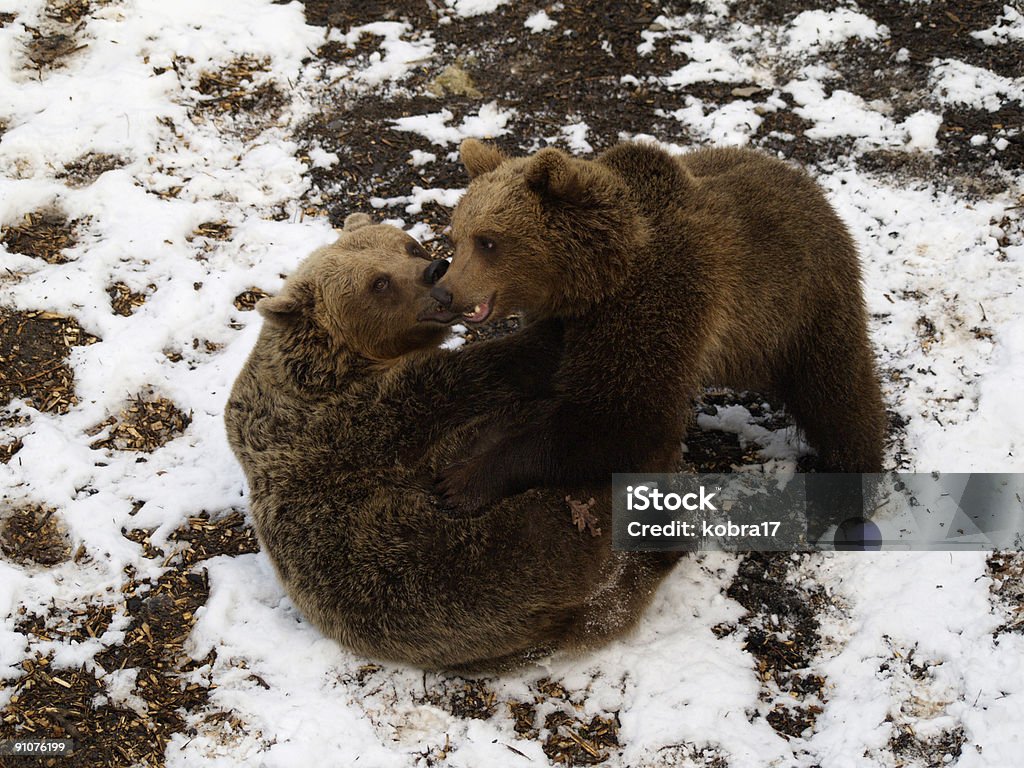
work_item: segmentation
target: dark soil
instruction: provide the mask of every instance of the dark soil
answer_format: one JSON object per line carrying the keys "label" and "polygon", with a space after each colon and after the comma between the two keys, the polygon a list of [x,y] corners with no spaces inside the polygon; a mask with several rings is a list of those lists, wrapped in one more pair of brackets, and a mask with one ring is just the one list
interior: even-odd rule
{"label": "dark soil", "polygon": [[939,768],[949,765],[954,765],[960,756],[967,739],[964,729],[959,727],[943,733],[939,736],[929,739],[922,738],[909,727],[904,727],[889,741],[889,746],[897,760],[897,765],[918,765]]}
{"label": "dark soil", "polygon": [[436,691],[427,696],[427,700],[445,709],[457,717],[465,719],[489,719],[495,712],[498,706],[496,693],[490,689],[486,680],[461,680],[457,679],[452,681],[453,685],[449,687],[446,682],[441,691]]}
{"label": "dark soil", "polygon": [[241,311],[252,311],[258,301],[270,295],[258,287],[253,287],[239,294],[233,301],[234,306]]}
{"label": "dark soil", "polygon": [[1013,633],[1024,634],[1024,552],[999,552],[991,554],[987,562],[989,574],[993,580],[991,590],[994,598],[1006,611],[1007,619],[996,631],[996,637],[1005,633]]}
{"label": "dark soil", "polygon": [[572,715],[560,711],[553,713],[545,718],[544,726],[550,733],[543,746],[544,752],[553,763],[570,766],[577,765],[595,765],[606,761],[621,746],[618,738],[619,724],[617,712],[607,717],[595,716],[588,721],[582,720]]}
{"label": "dark soil", "polygon": [[52,67],[61,62],[66,58],[84,47],[74,36],[60,32],[49,34],[35,32],[32,40],[27,47],[27,55],[30,61],[39,68]]}
{"label": "dark soil", "polygon": [[20,439],[16,439],[12,441],[0,444],[0,463],[7,464],[19,450],[24,446]]}
{"label": "dark soil", "polygon": [[110,426],[105,436],[91,443],[90,447],[94,449],[104,448],[125,451],[152,452],[183,432],[191,421],[191,414],[185,414],[166,398],[155,396],[151,391],[144,396],[140,394],[116,417],[112,417],[91,429],[90,434],[96,435]]}
{"label": "dark soil", "polygon": [[5,512],[0,511],[0,549],[6,557],[15,562],[27,565],[34,564],[46,566],[53,566],[70,559],[71,547],[67,532],[55,510],[39,506],[28,506]]}
{"label": "dark soil", "polygon": [[86,44],[79,40],[78,35],[84,26],[84,19],[89,13],[92,6],[88,0],[73,0],[63,3],[50,1],[45,6],[40,27],[26,27],[33,37],[26,45],[26,56],[31,65],[40,70],[57,68],[64,65],[66,59],[76,52],[84,48]]}
{"label": "dark soil", "polygon": [[76,244],[76,230],[82,221],[69,221],[61,211],[53,208],[39,210],[26,214],[21,223],[0,228],[0,238],[9,251],[41,259],[50,264],[66,263],[67,259],[63,251]]}
{"label": "dark soil", "polygon": [[105,153],[87,153],[65,166],[63,171],[56,177],[63,180],[69,187],[76,188],[86,187],[95,181],[102,174],[120,167],[126,164],[125,158]]}
{"label": "dark soil", "polygon": [[[726,592],[749,611],[739,624],[746,633],[745,647],[755,658],[763,688],[761,698],[773,706],[765,719],[779,734],[788,739],[800,737],[813,728],[825,698],[825,680],[814,673],[811,668],[820,643],[817,615],[827,601],[821,588],[810,591],[794,586],[787,577],[795,562],[789,553],[750,553],[744,557],[734,580]],[[728,628],[718,630],[724,634]]]}
{"label": "dark soil", "polygon": [[38,410],[64,413],[76,402],[73,373],[66,360],[70,347],[95,343],[98,339],[82,330],[74,319],[45,312],[16,312],[0,307],[0,405],[9,403],[12,398],[22,398]]}
{"label": "dark soil", "polygon": [[[126,317],[131,315],[139,307],[145,303],[148,294],[132,291],[125,283],[116,283],[109,287],[107,291],[111,301],[111,307],[114,313]],[[148,290],[155,290],[155,286],[149,285]]]}

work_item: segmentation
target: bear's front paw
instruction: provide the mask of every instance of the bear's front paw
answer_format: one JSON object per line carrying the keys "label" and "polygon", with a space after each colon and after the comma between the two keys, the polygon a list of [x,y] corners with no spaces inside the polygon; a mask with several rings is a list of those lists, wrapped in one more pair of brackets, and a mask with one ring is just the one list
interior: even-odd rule
{"label": "bear's front paw", "polygon": [[468,460],[451,464],[442,470],[436,483],[435,490],[441,498],[444,506],[457,514],[468,515],[478,511],[483,507],[499,498],[486,480],[486,469],[481,467],[479,460]]}

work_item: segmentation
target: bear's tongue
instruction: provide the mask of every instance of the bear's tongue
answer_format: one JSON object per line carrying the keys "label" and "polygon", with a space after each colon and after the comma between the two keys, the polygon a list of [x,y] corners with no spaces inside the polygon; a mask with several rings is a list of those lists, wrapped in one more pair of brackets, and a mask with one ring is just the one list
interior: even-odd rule
{"label": "bear's tongue", "polygon": [[485,319],[490,314],[491,308],[490,300],[486,300],[478,304],[470,311],[463,313],[463,317],[470,322],[480,322]]}

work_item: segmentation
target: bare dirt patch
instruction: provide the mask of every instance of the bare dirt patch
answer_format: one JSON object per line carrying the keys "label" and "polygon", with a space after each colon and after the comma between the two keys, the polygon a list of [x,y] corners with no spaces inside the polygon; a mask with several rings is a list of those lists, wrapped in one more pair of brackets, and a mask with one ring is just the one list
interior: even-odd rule
{"label": "bare dirt patch", "polygon": [[6,443],[0,444],[0,463],[7,464],[19,450],[24,446],[20,439],[16,439]]}
{"label": "bare dirt patch", "polygon": [[[811,670],[811,666],[820,644],[817,615],[827,600],[821,588],[797,588],[787,576],[795,563],[789,553],[750,553],[742,560],[736,577],[726,593],[749,611],[739,624],[746,632],[745,647],[755,658],[762,683],[762,700],[773,705],[766,720],[785,739],[798,738],[812,730],[825,702],[825,680]],[[722,627],[718,630],[722,636],[735,630],[731,627]]]}
{"label": "bare dirt patch", "polygon": [[899,733],[890,740],[889,746],[898,762],[895,764],[903,766],[933,766],[937,768],[948,765],[953,765],[960,756],[967,738],[963,727],[957,727],[938,736],[927,739],[918,735],[908,725],[899,729]]}
{"label": "bare dirt patch", "polygon": [[38,27],[26,27],[33,37],[26,45],[26,55],[29,62],[38,70],[59,68],[66,63],[66,59],[76,52],[87,46],[79,40],[79,34],[84,27],[86,18],[93,7],[88,0],[71,0],[62,3],[48,0],[43,15],[42,24]]}
{"label": "bare dirt patch", "polygon": [[18,312],[0,307],[0,404],[6,404],[13,398],[22,398],[38,410],[51,412],[64,413],[78,402],[74,392],[74,375],[66,360],[71,347],[95,343],[100,339],[85,332],[74,319],[46,312]]}
{"label": "bare dirt patch", "polygon": [[996,631],[995,636],[1010,632],[1024,634],[1024,552],[998,552],[992,554],[987,561],[988,571],[993,581],[991,589],[994,599],[1007,611],[1007,619]]}
{"label": "bare dirt patch", "polygon": [[270,295],[258,287],[252,287],[241,293],[233,299],[233,305],[240,311],[252,311],[258,301]]}
{"label": "bare dirt patch", "polygon": [[106,153],[94,153],[90,152],[65,165],[64,169],[56,177],[62,179],[71,188],[82,188],[91,184],[104,173],[124,166],[127,162],[126,158]]}
{"label": "bare dirt patch", "polygon": [[65,263],[68,259],[63,251],[74,246],[77,240],[76,230],[83,223],[81,220],[69,221],[62,211],[55,208],[45,208],[26,214],[20,223],[0,228],[0,238],[10,252],[18,253],[40,259],[51,264]]}
{"label": "bare dirt patch", "polygon": [[56,510],[36,505],[17,508],[0,520],[0,549],[6,557],[12,561],[25,565],[33,564],[47,566],[57,565],[68,560],[71,554],[71,546],[67,531]]}
{"label": "bare dirt patch", "polygon": [[219,244],[230,239],[234,228],[225,221],[208,221],[200,224],[187,236],[186,240],[198,248],[196,259],[202,261],[208,259],[208,254],[214,251]]}
{"label": "bare dirt patch", "polygon": [[224,221],[209,221],[199,224],[193,232],[189,235],[189,240],[193,240],[197,238],[204,238],[208,240],[223,241],[229,239],[233,231],[233,227]]}
{"label": "bare dirt patch", "polygon": [[35,768],[39,766],[51,766],[91,768],[100,765],[163,765],[161,748],[145,717],[128,708],[111,704],[102,683],[93,672],[84,667],[54,669],[52,658],[37,652],[22,663],[23,677],[2,681],[14,689],[14,694],[0,721],[0,739],[73,739],[76,751],[70,756],[57,759],[18,757],[17,768]]}
{"label": "bare dirt patch", "polygon": [[577,765],[595,765],[606,761],[619,750],[620,744],[618,736],[619,724],[617,712],[605,717],[595,715],[588,721],[563,712],[554,712],[546,717],[544,725],[549,734],[543,745],[544,752],[553,763],[570,766]]}
{"label": "bare dirt patch", "polygon": [[7,465],[23,446],[21,438],[13,434],[13,430],[28,423],[29,417],[4,410],[0,410],[0,428],[4,435],[4,442],[0,442],[0,463]]}
{"label": "bare dirt patch", "polygon": [[[675,106],[679,97],[655,81],[627,89],[620,82],[622,75],[666,74],[685,63],[685,57],[662,45],[652,55],[641,57],[636,51],[640,31],[647,28],[661,11],[654,3],[641,3],[625,12],[617,2],[567,2],[557,15],[563,29],[572,29],[572,34],[532,34],[522,26],[532,9],[509,5],[483,16],[437,25],[428,5],[412,2],[352,5],[338,2],[310,2],[305,5],[309,23],[343,28],[368,21],[378,10],[391,19],[409,21],[414,28],[433,27],[437,54],[403,83],[406,92],[387,99],[369,95],[331,93],[318,112],[297,132],[305,153],[314,147],[339,154],[343,161],[329,169],[311,168],[312,188],[306,198],[312,207],[325,208],[338,226],[348,212],[370,209],[369,198],[406,195],[412,187],[463,187],[466,180],[459,166],[443,159],[446,150],[415,134],[393,130],[393,119],[449,109],[454,125],[490,101],[516,107],[509,134],[495,141],[509,153],[526,153],[549,136],[553,144],[564,139],[560,128],[583,119],[591,126],[588,139],[597,151],[615,143],[620,132],[653,133],[664,139],[685,141],[687,134],[679,122],[662,114]],[[326,46],[317,55],[322,59],[358,66],[360,50]],[[446,210],[429,206],[415,220],[443,226],[449,217]],[[407,162],[412,149],[433,152],[439,162],[415,168]],[[595,24],[594,18],[616,18],[616,24]]]}
{"label": "bare dirt patch", "polygon": [[[146,293],[132,291],[126,283],[115,283],[108,288],[107,292],[110,297],[112,310],[115,314],[126,317],[132,315],[136,309],[142,306],[148,297]],[[146,289],[151,292],[155,290],[156,285],[150,285]]]}
{"label": "bare dirt patch", "polygon": [[90,447],[94,449],[110,449],[124,451],[152,452],[182,433],[191,422],[191,414],[185,414],[172,402],[151,392],[139,395],[116,417],[112,417],[92,428],[90,434],[95,435],[110,427],[105,436],[91,443]]}

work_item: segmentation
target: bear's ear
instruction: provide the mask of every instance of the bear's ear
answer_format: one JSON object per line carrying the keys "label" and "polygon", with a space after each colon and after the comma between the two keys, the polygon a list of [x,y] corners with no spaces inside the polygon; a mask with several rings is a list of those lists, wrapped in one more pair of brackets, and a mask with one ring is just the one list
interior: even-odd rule
{"label": "bear's ear", "polygon": [[553,147],[548,147],[539,151],[528,160],[524,170],[525,179],[530,189],[541,195],[573,202],[583,202],[587,196],[585,186],[571,158],[565,153]]}
{"label": "bear's ear", "polygon": [[256,311],[263,315],[263,319],[268,322],[283,326],[293,322],[302,308],[302,302],[297,293],[286,288],[284,293],[277,296],[269,296],[256,302]]}
{"label": "bear's ear", "polygon": [[492,171],[504,162],[506,158],[497,148],[474,139],[464,139],[460,145],[460,157],[471,178]]}
{"label": "bear's ear", "polygon": [[364,213],[354,213],[347,216],[344,222],[342,232],[350,232],[374,223],[372,218],[368,215]]}

